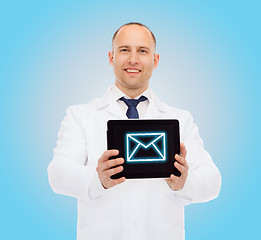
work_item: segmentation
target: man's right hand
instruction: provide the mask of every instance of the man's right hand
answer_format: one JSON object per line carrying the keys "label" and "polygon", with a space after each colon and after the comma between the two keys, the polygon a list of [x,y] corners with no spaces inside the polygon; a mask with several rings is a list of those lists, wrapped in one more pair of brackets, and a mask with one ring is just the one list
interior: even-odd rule
{"label": "man's right hand", "polygon": [[112,180],[114,179],[110,179],[111,176],[123,171],[123,166],[119,166],[115,168],[112,168],[118,165],[123,164],[124,160],[123,158],[109,159],[109,158],[113,156],[117,156],[120,152],[117,150],[106,150],[99,159],[98,161],[98,165],[96,169],[97,170],[100,181],[104,188],[107,189],[119,184],[125,181],[126,180],[125,176],[118,179]]}

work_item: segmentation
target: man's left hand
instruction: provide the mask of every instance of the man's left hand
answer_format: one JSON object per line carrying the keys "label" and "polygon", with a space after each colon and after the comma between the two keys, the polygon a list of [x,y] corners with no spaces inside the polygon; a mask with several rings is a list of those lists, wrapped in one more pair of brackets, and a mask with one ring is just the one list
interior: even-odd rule
{"label": "man's left hand", "polygon": [[188,171],[189,167],[186,161],[186,156],[187,152],[185,147],[183,143],[181,143],[180,146],[180,155],[176,154],[175,157],[176,161],[174,162],[174,166],[180,171],[181,175],[180,177],[176,176],[173,174],[171,174],[169,179],[165,179],[171,189],[175,191],[182,189],[186,181],[188,175]]}

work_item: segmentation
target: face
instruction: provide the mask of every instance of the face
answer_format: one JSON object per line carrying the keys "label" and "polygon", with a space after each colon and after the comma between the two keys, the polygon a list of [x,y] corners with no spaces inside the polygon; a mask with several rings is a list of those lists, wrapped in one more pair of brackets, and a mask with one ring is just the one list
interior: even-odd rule
{"label": "face", "polygon": [[109,53],[109,59],[110,63],[113,67],[115,75],[115,84],[122,90],[146,90],[148,87],[150,78],[154,69],[157,67],[159,59],[159,55],[154,53],[155,49],[155,44],[153,39],[149,30],[144,27],[136,25],[128,25],[130,26],[125,26],[120,29],[114,41],[113,47],[113,51]]}

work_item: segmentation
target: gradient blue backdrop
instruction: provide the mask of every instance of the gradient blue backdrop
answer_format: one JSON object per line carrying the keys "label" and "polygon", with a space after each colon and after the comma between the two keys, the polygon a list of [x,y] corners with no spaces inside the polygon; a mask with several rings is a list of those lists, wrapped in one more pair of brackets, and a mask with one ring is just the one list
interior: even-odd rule
{"label": "gradient blue backdrop", "polygon": [[114,78],[113,71],[107,60],[107,54],[110,48],[112,34],[121,25],[130,21],[139,21],[149,26],[156,36],[158,41],[157,50],[160,54],[160,62],[151,79],[151,86],[159,97],[170,105],[189,110],[198,126],[206,148],[212,156],[222,175],[222,188],[219,198],[208,203],[186,206],[186,239],[206,240],[213,239],[257,239],[259,235],[260,217],[260,151],[261,145],[260,80],[260,41],[260,1],[224,1],[150,1],[48,1],[0,1],[0,31],[1,129],[1,165],[0,169],[1,215],[0,239],[57,239],[76,239],[77,208],[75,199],[65,196],[54,194],[48,184],[47,167],[52,158],[52,151],[55,146],[60,123],[68,106],[87,102],[103,94],[109,84],[113,84]]}

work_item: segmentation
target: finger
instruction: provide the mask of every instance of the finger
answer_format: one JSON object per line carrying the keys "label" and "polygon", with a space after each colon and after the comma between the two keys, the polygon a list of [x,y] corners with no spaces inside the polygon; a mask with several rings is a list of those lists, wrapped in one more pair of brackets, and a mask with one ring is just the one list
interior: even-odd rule
{"label": "finger", "polygon": [[173,174],[172,173],[170,177],[171,181],[174,181],[172,182],[177,183],[180,179],[180,177],[176,176]]}
{"label": "finger", "polygon": [[187,164],[186,159],[183,157],[177,154],[176,153],[175,158],[181,165],[186,166]]}
{"label": "finger", "polygon": [[104,162],[110,158],[112,156],[117,156],[119,153],[120,152],[116,149],[111,149],[113,150],[108,150],[104,152],[98,161],[100,162]]}
{"label": "finger", "polygon": [[188,170],[188,169],[179,163],[177,161],[176,163],[175,161],[174,166],[180,171],[181,175],[186,175]]}
{"label": "finger", "polygon": [[113,167],[124,163],[124,159],[122,158],[115,158],[117,159],[112,159],[104,162],[102,165],[101,169],[104,170],[105,170],[109,169]]}
{"label": "finger", "polygon": [[187,151],[184,144],[182,142],[180,145],[180,156],[184,157],[185,159],[187,152]]}
{"label": "finger", "polygon": [[113,186],[114,186],[124,182],[126,179],[125,177],[121,177],[121,178],[113,180],[111,180],[112,187]]}
{"label": "finger", "polygon": [[104,175],[106,178],[110,178],[111,176],[123,171],[123,166],[119,166],[119,167],[114,168],[104,171]]}

